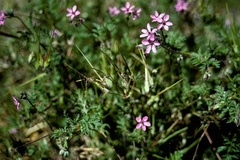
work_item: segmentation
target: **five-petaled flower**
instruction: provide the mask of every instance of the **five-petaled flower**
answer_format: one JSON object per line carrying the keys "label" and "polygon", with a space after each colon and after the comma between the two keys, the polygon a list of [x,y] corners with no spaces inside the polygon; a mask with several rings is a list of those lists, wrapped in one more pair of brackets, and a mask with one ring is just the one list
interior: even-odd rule
{"label": "five-petaled flower", "polygon": [[4,11],[0,11],[0,25],[4,25],[6,18],[5,12]]}
{"label": "five-petaled flower", "polygon": [[121,9],[124,13],[125,14],[129,14],[133,12],[135,10],[133,10],[135,6],[131,6],[129,2],[126,2],[125,7],[121,7]]}
{"label": "five-petaled flower", "polygon": [[147,46],[145,53],[148,54],[149,54],[151,50],[155,53],[157,52],[156,47],[157,46],[161,45],[160,44],[160,42],[154,38],[153,39],[153,40],[151,40],[152,38],[151,37],[148,41],[147,39],[142,40],[142,44],[146,46]]}
{"label": "five-petaled flower", "polygon": [[14,104],[17,108],[18,111],[20,108],[20,103],[17,98],[13,96],[12,98],[14,102]]}
{"label": "five-petaled flower", "polygon": [[147,29],[142,29],[141,32],[142,30],[142,35],[141,33],[140,38],[148,37],[147,38],[147,40],[151,39],[149,40],[154,41],[155,37],[155,34],[157,30],[156,28],[154,29],[153,30],[148,22],[147,27]]}
{"label": "five-petaled flower", "polygon": [[72,9],[68,8],[67,9],[68,12],[66,16],[70,17],[71,20],[76,16],[80,15],[80,11],[77,10],[77,6],[75,4]]}
{"label": "five-petaled flower", "polygon": [[112,7],[109,7],[109,13],[113,15],[117,15],[121,12],[120,11],[116,6]]}
{"label": "five-petaled flower", "polygon": [[159,22],[157,21],[161,20],[164,15],[164,13],[159,14],[156,10],[154,14],[155,15],[150,15],[151,19],[152,17],[152,22]]}
{"label": "five-petaled flower", "polygon": [[159,18],[157,22],[159,23],[158,28],[159,29],[163,28],[162,27],[167,31],[169,30],[169,26],[172,26],[173,24],[173,23],[169,21],[169,17],[171,17],[167,14],[163,13],[163,14],[162,18]]}
{"label": "five-petaled flower", "polygon": [[136,129],[142,128],[143,132],[144,131],[147,129],[145,128],[151,126],[151,123],[146,120],[148,120],[148,116],[144,116],[142,119],[140,115],[139,117],[136,117],[136,120],[138,123],[136,127]]}
{"label": "five-petaled flower", "polygon": [[188,7],[189,3],[184,1],[185,0],[178,0],[175,6],[175,8],[177,12],[183,11],[186,10],[184,11],[188,10]]}
{"label": "five-petaled flower", "polygon": [[137,9],[134,9],[133,14],[132,12],[133,16],[133,18],[132,16],[133,20],[136,20],[136,18],[140,17],[141,8]]}

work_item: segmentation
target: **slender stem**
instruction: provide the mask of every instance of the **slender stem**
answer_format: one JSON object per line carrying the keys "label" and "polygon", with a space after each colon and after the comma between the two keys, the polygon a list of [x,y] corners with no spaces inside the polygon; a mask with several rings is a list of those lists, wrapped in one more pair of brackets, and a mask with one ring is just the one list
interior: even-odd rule
{"label": "slender stem", "polygon": [[87,26],[83,23],[82,24],[91,34],[92,32],[92,30]]}
{"label": "slender stem", "polygon": [[[46,121],[49,126],[51,130],[52,132],[53,130],[53,129],[50,123],[46,118],[42,116],[42,118]],[[26,99],[30,104],[30,105],[36,109],[36,111],[38,111],[35,105],[27,98]],[[41,112],[40,112],[38,113],[45,114]]]}
{"label": "slender stem", "polygon": [[159,144],[161,145],[165,143],[172,138],[183,132],[187,131],[188,127],[184,127],[186,128],[183,128],[177,131],[163,139],[159,140],[158,143]]}
{"label": "slender stem", "polygon": [[97,72],[94,68],[92,64],[91,63],[83,53],[77,45],[76,46],[80,53],[81,53],[88,63],[92,68],[95,73],[99,78],[102,82],[103,79]]}
{"label": "slender stem", "polygon": [[[213,142],[209,134],[208,133],[207,128],[204,129],[204,134],[205,134],[209,142],[212,147],[213,151],[214,151],[216,156],[218,159],[218,160],[222,160],[221,156],[219,154],[216,150],[216,147],[213,146]],[[210,124],[209,123],[209,125],[210,125]]]}
{"label": "slender stem", "polygon": [[12,38],[20,39],[20,37],[7,33],[0,31],[0,35],[1,35]]}
{"label": "slender stem", "polygon": [[[21,98],[27,100],[32,107],[36,110],[37,113],[38,111],[36,107],[28,98],[26,93],[25,92],[21,94]],[[43,116],[42,117],[47,123],[52,131],[53,131],[53,129],[49,121]],[[43,112],[39,112],[39,113],[44,115],[44,113]]]}
{"label": "slender stem", "polygon": [[169,48],[161,44],[162,47],[167,50],[172,51],[170,52],[181,53],[178,51],[176,51]]}
{"label": "slender stem", "polygon": [[157,95],[153,96],[147,101],[147,105],[149,105],[158,97],[165,92],[173,87],[179,83],[183,80],[183,78],[181,79],[175,83],[170,86],[165,88],[164,90],[160,91]]}
{"label": "slender stem", "polygon": [[162,38],[163,38],[163,40],[164,44],[166,40],[165,41],[165,36],[163,32],[163,29],[160,29]]}
{"label": "slender stem", "polygon": [[[192,159],[193,160],[195,159],[197,152],[197,151],[199,147],[199,145],[201,141],[204,136],[204,132],[203,132],[199,139],[198,143],[195,150],[194,155]],[[210,127],[209,126],[208,124],[206,128]]]}
{"label": "slender stem", "polygon": [[32,141],[28,143],[26,143],[22,145],[15,148],[15,149],[29,145],[36,142],[49,136],[50,135],[52,134],[48,134],[46,135],[45,135],[42,137],[36,140]]}
{"label": "slender stem", "polygon": [[179,151],[180,152],[183,154],[187,153],[187,152],[195,146],[199,141],[199,139],[196,140],[191,144],[187,147]]}
{"label": "slender stem", "polygon": [[179,120],[178,118],[167,130],[166,135],[168,135],[177,124],[178,124]]}
{"label": "slender stem", "polygon": [[12,16],[14,17],[21,21],[21,22],[28,31],[32,34],[32,32],[23,21],[20,17],[16,16]]}
{"label": "slender stem", "polygon": [[197,152],[200,142],[205,134],[205,136],[206,136],[209,142],[212,147],[213,151],[214,151],[216,156],[218,159],[218,160],[222,160],[221,155],[220,157],[219,153],[216,152],[216,147],[213,146],[213,142],[209,134],[208,135],[208,131],[207,131],[210,125],[209,123],[204,129],[203,127],[203,132],[200,138],[199,137],[199,141],[194,153],[193,159],[191,160],[194,160],[196,156]]}

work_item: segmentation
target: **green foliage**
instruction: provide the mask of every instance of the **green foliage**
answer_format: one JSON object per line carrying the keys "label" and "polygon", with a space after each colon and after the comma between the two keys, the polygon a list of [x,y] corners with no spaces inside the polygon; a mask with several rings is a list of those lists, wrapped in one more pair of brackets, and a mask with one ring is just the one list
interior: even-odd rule
{"label": "green foliage", "polygon": [[175,31],[176,32],[170,31],[169,31],[166,41],[166,43],[170,45],[170,46],[174,46],[174,47],[183,51],[186,51],[187,48],[186,47],[185,40],[186,42],[186,37],[184,36],[179,32]]}
{"label": "green foliage", "polygon": [[218,153],[223,154],[223,157],[222,158],[227,160],[231,160],[238,159],[239,157],[239,151],[240,147],[239,140],[239,135],[238,137],[235,133],[233,136],[229,137],[224,137],[224,144],[226,145],[218,147],[217,152],[220,152]]}
{"label": "green foliage", "polygon": [[[240,153],[239,142],[240,108],[239,102],[240,90],[240,60],[239,56],[240,44],[240,24],[236,16],[239,11],[235,9],[236,2],[229,1],[226,6],[215,0],[209,1],[199,0],[193,6],[193,1],[189,1],[189,7],[187,11],[177,12],[175,8],[176,1],[163,0],[143,1],[130,2],[136,9],[141,8],[140,16],[136,20],[132,20],[133,13],[115,15],[109,14],[108,9],[116,5],[119,9],[125,5],[126,1],[117,2],[111,1],[77,1],[73,2],[40,0],[30,1],[4,1],[2,9],[7,15],[4,25],[0,25],[0,63],[1,97],[0,159],[124,159],[165,159],[169,160],[219,158],[226,159],[237,159]],[[169,26],[169,30],[161,29],[154,34],[154,40],[161,43],[156,47],[157,53],[145,54],[146,46],[141,43],[144,38],[140,37],[149,22],[153,28],[158,26],[150,17],[156,11],[168,14],[173,26]],[[138,116],[147,116],[151,126],[146,127],[146,131],[136,128]],[[66,16],[67,8],[71,8],[76,5],[81,14],[73,19]],[[18,99],[21,109],[17,110],[13,102],[12,95]],[[227,19],[230,24],[225,23]]]}
{"label": "green foliage", "polygon": [[166,160],[178,160],[182,160],[183,154],[180,152],[176,151],[172,154],[171,152],[170,157],[169,159],[167,158]]}
{"label": "green foliage", "polygon": [[197,53],[194,52],[190,54],[190,58],[192,63],[196,66],[199,67],[200,71],[203,73],[209,69],[210,67],[219,68],[220,66],[220,62],[214,58],[211,58],[211,54],[205,51],[204,51],[200,48]]}

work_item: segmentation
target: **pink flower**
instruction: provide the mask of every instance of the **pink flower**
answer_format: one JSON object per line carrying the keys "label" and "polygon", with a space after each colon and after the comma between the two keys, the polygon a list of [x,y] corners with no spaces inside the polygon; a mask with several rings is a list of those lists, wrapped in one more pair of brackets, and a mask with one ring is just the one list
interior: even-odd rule
{"label": "pink flower", "polygon": [[140,17],[141,8],[137,9],[134,9],[133,14],[133,20],[136,20],[137,17]]}
{"label": "pink flower", "polygon": [[109,13],[113,15],[118,15],[120,13],[120,9],[119,11],[118,9],[115,5],[114,7],[109,7]]}
{"label": "pink flower", "polygon": [[145,128],[151,126],[151,123],[146,120],[148,120],[148,116],[144,116],[142,119],[140,115],[139,117],[136,117],[136,120],[138,123],[136,127],[136,129],[142,128],[143,132],[144,131],[147,129]]}
{"label": "pink flower", "polygon": [[176,11],[179,12],[185,10],[185,11],[189,9],[188,8],[189,3],[184,1],[185,0],[178,0],[175,6]]}
{"label": "pink flower", "polygon": [[230,26],[231,22],[230,19],[226,19],[225,21],[225,25],[228,26]]}
{"label": "pink flower", "polygon": [[150,15],[151,19],[152,17],[152,22],[156,22],[160,20],[160,18],[161,20],[164,15],[164,13],[163,13],[159,15],[159,14],[156,10],[154,15]]}
{"label": "pink flower", "polygon": [[67,9],[68,12],[66,16],[69,17],[70,17],[71,20],[76,16],[80,15],[80,11],[77,10],[77,6],[75,4],[72,9],[68,8]]}
{"label": "pink flower", "polygon": [[147,46],[145,53],[148,54],[149,54],[151,50],[155,53],[157,52],[156,47],[157,46],[161,45],[159,44],[161,43],[157,40],[154,39],[156,38],[151,38],[148,40],[146,39],[142,40],[142,44],[146,46]]}
{"label": "pink flower", "polygon": [[131,6],[129,2],[126,2],[126,3],[125,7],[121,7],[121,10],[125,13],[123,14],[127,14],[132,13],[135,6]]}
{"label": "pink flower", "polygon": [[141,32],[142,30],[142,35],[141,33],[140,38],[148,37],[147,38],[147,40],[151,39],[149,40],[154,41],[155,37],[155,31],[156,33],[157,29],[152,29],[149,23],[147,25],[147,29],[142,29]]}
{"label": "pink flower", "polygon": [[167,32],[169,30],[169,26],[172,26],[174,24],[172,22],[168,21],[170,16],[164,13],[162,14],[164,14],[162,18],[160,19],[158,19],[158,24],[159,22],[158,29],[161,29],[163,27]]}
{"label": "pink flower", "polygon": [[16,128],[12,128],[10,131],[10,133],[15,134],[17,133],[17,129]]}
{"label": "pink flower", "polygon": [[0,25],[4,25],[6,18],[5,12],[4,11],[0,11]]}
{"label": "pink flower", "polygon": [[14,104],[17,108],[18,111],[20,108],[20,103],[17,98],[13,96],[12,98],[14,102]]}

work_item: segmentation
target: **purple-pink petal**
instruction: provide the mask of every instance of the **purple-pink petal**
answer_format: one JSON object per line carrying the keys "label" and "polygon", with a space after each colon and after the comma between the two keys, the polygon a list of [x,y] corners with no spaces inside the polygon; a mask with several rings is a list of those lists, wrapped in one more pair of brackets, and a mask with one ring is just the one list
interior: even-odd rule
{"label": "purple-pink petal", "polygon": [[169,15],[166,15],[163,17],[164,21],[168,21],[169,19]]}
{"label": "purple-pink petal", "polygon": [[148,118],[147,116],[144,116],[142,120],[145,122],[149,119]]}
{"label": "purple-pink petal", "polygon": [[128,8],[130,7],[130,3],[128,2],[126,2],[126,6],[125,4],[126,8]]}
{"label": "purple-pink petal", "polygon": [[143,39],[145,40],[142,40],[142,44],[145,45],[149,45],[149,41],[147,39]]}
{"label": "purple-pink petal", "polygon": [[163,24],[159,24],[158,27],[158,29],[161,29],[163,26]]}
{"label": "purple-pink petal", "polygon": [[153,33],[157,32],[157,28],[155,28],[152,30],[152,34]]}
{"label": "purple-pink petal", "polygon": [[142,125],[142,130],[145,131],[146,131],[146,126],[144,125]]}
{"label": "purple-pink petal", "polygon": [[147,25],[147,29],[150,33],[151,31],[151,27],[149,23]]}
{"label": "purple-pink petal", "polygon": [[143,33],[145,34],[141,34],[140,37],[141,38],[149,36],[148,35],[148,33]]}
{"label": "purple-pink petal", "polygon": [[156,53],[157,51],[155,45],[152,45],[152,49],[153,53]]}
{"label": "purple-pink petal", "polygon": [[155,35],[154,34],[150,34],[148,38],[150,41],[154,41],[155,39]]}
{"label": "purple-pink petal", "polygon": [[77,10],[77,6],[75,4],[72,9],[72,12],[75,12]]}
{"label": "purple-pink petal", "polygon": [[149,53],[150,53],[152,46],[150,45],[148,45],[145,52],[148,54]]}
{"label": "purple-pink petal", "polygon": [[138,123],[140,124],[137,124],[136,129],[138,129],[142,127],[142,123]]}
{"label": "purple-pink petal", "polygon": [[174,24],[171,22],[167,22],[166,25],[168,26],[172,26]]}
{"label": "purple-pink petal", "polygon": [[155,41],[154,44],[155,46],[159,46],[161,44],[157,41]]}
{"label": "purple-pink petal", "polygon": [[135,6],[131,6],[129,9],[132,13],[132,9],[133,10]]}
{"label": "purple-pink petal", "polygon": [[146,126],[151,126],[151,123],[149,122],[144,122],[143,124]]}
{"label": "purple-pink petal", "polygon": [[167,31],[169,30],[169,28],[166,24],[165,26],[162,27]]}
{"label": "purple-pink petal", "polygon": [[158,17],[159,15],[158,11],[155,11],[154,15],[156,16],[154,17]]}
{"label": "purple-pink petal", "polygon": [[80,14],[80,11],[76,11],[75,14],[76,16]]}
{"label": "purple-pink petal", "polygon": [[136,120],[139,124],[141,121],[141,117],[136,117]]}

